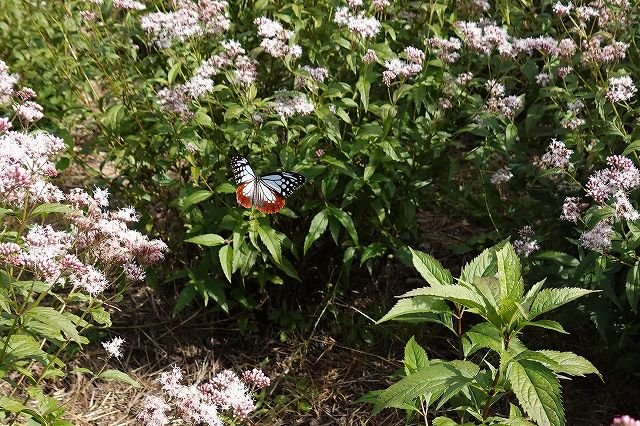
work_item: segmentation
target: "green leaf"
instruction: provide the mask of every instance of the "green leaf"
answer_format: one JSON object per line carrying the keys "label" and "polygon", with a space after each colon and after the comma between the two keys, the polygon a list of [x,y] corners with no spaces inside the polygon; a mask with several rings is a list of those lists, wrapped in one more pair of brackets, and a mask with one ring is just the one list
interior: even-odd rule
{"label": "green leaf", "polygon": [[537,361],[521,360],[512,363],[508,380],[520,404],[532,419],[541,426],[565,426],[564,411],[561,400],[559,381],[553,372],[547,367]]}
{"label": "green leaf", "polygon": [[229,282],[231,282],[231,278],[233,271],[233,251],[230,245],[225,245],[219,249],[219,258],[222,269],[225,276]]}
{"label": "green leaf", "polygon": [[639,263],[637,262],[629,269],[626,280],[625,289],[628,301],[634,313],[636,312],[637,307],[640,296],[640,272]]}
{"label": "green leaf", "polygon": [[181,200],[182,202],[180,207],[182,211],[186,211],[190,207],[207,199],[213,195],[212,191],[204,190],[197,190]]}
{"label": "green leaf", "polygon": [[465,357],[468,357],[483,348],[487,348],[499,353],[502,349],[502,341],[500,331],[490,323],[485,322],[476,325],[463,334],[462,339],[463,352]]}
{"label": "green leaf", "polygon": [[281,247],[284,237],[279,235],[273,228],[263,228],[262,226],[258,226],[257,229],[260,240],[264,243],[268,250],[271,255],[278,264],[282,264],[282,260]]}
{"label": "green leaf", "polygon": [[410,340],[406,343],[404,354],[404,362],[406,374],[410,374],[423,367],[428,364],[428,358],[426,352],[415,340],[413,335]]}
{"label": "green leaf", "polygon": [[121,371],[113,369],[108,369],[99,374],[97,378],[108,380],[113,380],[123,382],[128,384],[136,388],[140,388],[141,386],[137,381],[133,379],[127,374]]}
{"label": "green leaf", "polygon": [[77,343],[81,344],[87,339],[82,339],[78,332],[74,323],[65,315],[50,307],[46,307],[38,306],[28,311],[26,315],[28,318],[27,327],[46,338],[62,341],[69,339]]}
{"label": "green leaf", "polygon": [[568,288],[552,289],[545,289],[539,292],[533,302],[530,311],[529,319],[532,319],[544,313],[552,310],[581,297],[596,292],[596,291],[579,288],[569,287]]}
{"label": "green leaf", "polygon": [[383,409],[388,407],[403,408],[414,399],[429,394],[433,396],[429,399],[435,399],[444,393],[451,383],[452,379],[459,377],[465,378],[460,372],[449,363],[443,362],[432,362],[414,373],[402,379],[388,388],[381,392],[372,410],[372,414],[377,414]]}
{"label": "green leaf", "polygon": [[409,315],[425,313],[450,313],[451,311],[447,303],[440,299],[430,296],[418,296],[410,298],[405,298],[398,301],[377,323],[377,324],[400,317],[405,315]]}
{"label": "green leaf", "polygon": [[426,287],[412,290],[402,295],[401,297],[427,296],[436,296],[460,304],[469,308],[474,309],[484,313],[486,311],[482,297],[470,289],[461,285],[446,285],[448,286]]}
{"label": "green leaf", "polygon": [[520,269],[520,261],[511,244],[507,243],[504,247],[496,252],[498,271],[498,277],[500,284],[500,302],[508,298],[514,301],[520,300],[523,296],[524,286],[521,276]]}
{"label": "green leaf", "polygon": [[563,352],[547,350],[539,350],[538,352],[553,360],[557,364],[553,368],[555,372],[568,374],[574,376],[583,376],[586,374],[597,374],[602,380],[602,376],[592,363],[586,359],[571,352]]}
{"label": "green leaf", "polygon": [[110,313],[101,306],[91,309],[90,313],[93,320],[98,324],[107,327],[111,327],[112,323]]}
{"label": "green leaf", "polygon": [[328,209],[331,215],[339,221],[348,232],[355,245],[359,245],[358,240],[358,236],[352,219],[350,215],[346,212],[341,210],[334,207],[329,207]]}
{"label": "green leaf", "polygon": [[215,234],[205,234],[193,237],[192,237],[185,240],[185,242],[197,244],[205,246],[216,246],[221,245],[225,243],[225,239],[219,235]]}
{"label": "green leaf", "polygon": [[537,321],[526,321],[522,323],[522,326],[533,326],[547,329],[555,331],[566,334],[569,334],[564,329],[561,324],[555,321],[551,320],[539,320]]}
{"label": "green leaf", "polygon": [[[3,364],[17,360],[24,359],[35,359],[43,363],[47,354],[40,348],[40,343],[31,336],[22,334],[15,334],[8,337],[9,341],[7,346],[5,358]],[[4,347],[7,337],[0,339],[0,347]]]}
{"label": "green leaf", "polygon": [[368,112],[369,102],[369,94],[371,83],[363,77],[361,77],[356,84],[356,89],[357,89],[364,108],[365,113]]}
{"label": "green leaf", "polygon": [[326,230],[328,223],[328,214],[327,210],[322,210],[315,215],[311,222],[310,228],[304,242],[304,247],[303,251],[305,255],[311,246]]}
{"label": "green leaf", "polygon": [[201,108],[195,112],[194,117],[194,121],[198,124],[205,127],[211,127],[211,126],[213,122],[212,118],[208,115],[205,109]]}
{"label": "green leaf", "polygon": [[23,403],[15,399],[4,396],[0,396],[0,409],[3,411],[7,411],[11,413],[19,413],[27,408]]}
{"label": "green leaf", "polygon": [[363,251],[360,262],[361,267],[366,261],[372,258],[377,257],[382,255],[386,252],[387,246],[380,242],[375,242],[366,247]]}
{"label": "green leaf", "polygon": [[35,216],[42,215],[47,215],[53,213],[70,214],[78,215],[82,213],[68,205],[63,204],[59,203],[49,203],[45,204],[42,204],[37,207],[30,213]]}
{"label": "green leaf", "polygon": [[473,284],[476,277],[485,277],[489,271],[495,271],[495,266],[497,262],[495,254],[497,246],[486,249],[479,255],[470,262],[465,265],[462,269],[460,277],[460,281],[469,285]]}
{"label": "green leaf", "polygon": [[436,260],[427,254],[410,248],[413,264],[422,277],[432,286],[452,285],[454,281],[450,272],[446,269]]}
{"label": "green leaf", "polygon": [[16,213],[12,211],[14,210],[3,208],[0,207],[0,219],[1,219],[6,215],[8,214],[13,215]]}

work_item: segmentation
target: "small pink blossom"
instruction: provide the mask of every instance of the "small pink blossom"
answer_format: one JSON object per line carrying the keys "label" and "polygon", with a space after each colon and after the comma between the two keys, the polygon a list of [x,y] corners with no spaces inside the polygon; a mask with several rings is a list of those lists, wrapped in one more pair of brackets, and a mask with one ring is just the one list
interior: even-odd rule
{"label": "small pink blossom", "polygon": [[363,58],[363,61],[368,64],[370,64],[378,61],[379,59],[376,53],[373,49],[368,49]]}
{"label": "small pink blossom", "polygon": [[500,169],[491,176],[490,181],[494,185],[498,186],[509,181],[514,176],[511,172],[510,168],[505,166]]}
{"label": "small pink blossom", "polygon": [[607,92],[605,96],[609,101],[613,103],[618,102],[628,101],[637,93],[637,89],[631,78],[628,76],[623,76],[619,77],[614,77],[609,79],[609,87]]}
{"label": "small pink blossom", "polygon": [[567,197],[564,202],[562,208],[562,213],[560,217],[563,220],[572,222],[577,223],[581,216],[583,211],[585,210],[588,205],[585,203],[581,203],[580,198],[574,197]]}
{"label": "small pink blossom", "polygon": [[606,219],[600,221],[592,230],[583,232],[579,238],[579,242],[581,246],[587,249],[597,251],[601,251],[605,250],[611,246],[611,242],[614,232],[610,222]]}

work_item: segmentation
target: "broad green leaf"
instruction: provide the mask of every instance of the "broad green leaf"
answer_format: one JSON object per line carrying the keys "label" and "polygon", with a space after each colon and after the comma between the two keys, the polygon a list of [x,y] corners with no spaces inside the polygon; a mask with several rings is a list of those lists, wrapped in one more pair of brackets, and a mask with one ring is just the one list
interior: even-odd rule
{"label": "broad green leaf", "polygon": [[47,215],[52,213],[71,214],[79,215],[80,212],[68,205],[57,203],[48,203],[39,205],[30,213],[35,216],[40,215]]}
{"label": "broad green leaf", "polygon": [[23,403],[15,399],[4,396],[0,396],[0,410],[7,411],[13,413],[17,413],[21,412],[27,408]]}
{"label": "broad green leaf", "polygon": [[182,202],[180,207],[182,211],[186,211],[190,207],[207,199],[213,195],[212,191],[204,190],[197,190],[186,197],[179,200]]}
{"label": "broad green leaf", "polygon": [[524,285],[521,279],[520,265],[520,261],[511,244],[507,242],[504,247],[496,252],[498,272],[498,277],[500,285],[500,302],[508,298],[514,301],[521,300],[524,290]]}
{"label": "broad green leaf", "polygon": [[192,237],[185,240],[185,242],[197,244],[205,246],[216,246],[221,245],[225,243],[225,239],[219,235],[215,234],[205,234],[193,237]]}
{"label": "broad green leaf", "polygon": [[98,375],[97,378],[108,380],[114,380],[126,383],[136,388],[140,388],[141,386],[137,381],[133,379],[127,374],[121,371],[113,369],[107,369]]}
{"label": "broad green leaf", "polygon": [[530,313],[529,318],[530,320],[544,313],[557,308],[565,304],[588,294],[594,293],[595,291],[581,288],[567,287],[568,288],[550,289],[545,289],[539,292],[534,300],[530,309]]}
{"label": "broad green leaf", "polygon": [[550,369],[539,362],[526,360],[521,360],[512,363],[508,380],[520,404],[531,418],[540,426],[565,426],[564,411],[561,400],[560,387],[558,379]]}
{"label": "broad green leaf", "polygon": [[406,343],[404,354],[404,360],[405,370],[406,374],[410,374],[423,367],[428,364],[428,358],[426,352],[415,340],[413,335],[410,340]]}
{"label": "broad green leaf", "polygon": [[233,251],[229,245],[225,245],[219,249],[219,260],[224,274],[228,281],[231,282],[231,277],[233,272],[232,267],[233,269]]}
{"label": "broad green leaf", "polygon": [[442,395],[450,384],[452,378],[459,377],[463,377],[457,369],[448,363],[444,362],[434,362],[428,364],[409,376],[405,377],[382,392],[372,410],[374,415],[380,412],[382,409],[391,407],[398,408],[404,408],[408,403],[421,396],[428,394],[434,399]]}
{"label": "broad green leaf", "polygon": [[382,255],[386,252],[387,246],[380,242],[375,242],[366,247],[363,251],[360,262],[361,267],[368,260]]}
{"label": "broad green leaf", "polygon": [[194,117],[194,121],[198,124],[205,127],[209,127],[211,126],[213,122],[212,118],[208,115],[205,109],[201,108],[195,112]]}
{"label": "broad green leaf", "polygon": [[329,211],[333,217],[335,217],[343,226],[346,229],[356,246],[359,245],[358,241],[358,237],[355,226],[351,217],[348,213],[334,207],[329,207]]}
{"label": "broad green leaf", "polygon": [[484,313],[485,309],[483,303],[482,297],[467,287],[460,285],[445,285],[447,286],[426,287],[415,289],[404,294],[399,297],[430,296],[439,297],[462,305],[469,308],[478,310],[480,312]]}
{"label": "broad green leaf", "polygon": [[[4,363],[22,359],[35,359],[43,363],[47,354],[40,348],[40,343],[31,336],[23,334],[14,334],[9,337]],[[0,339],[0,347],[4,347],[7,337]]]}
{"label": "broad green leaf", "polygon": [[532,286],[526,294],[522,303],[523,308],[529,310],[538,293],[546,281],[546,277]]}
{"label": "broad green leaf", "polygon": [[497,246],[486,249],[479,255],[470,262],[465,265],[461,270],[460,281],[466,284],[473,284],[476,277],[485,277],[488,271],[495,271],[497,260],[495,254]]}
{"label": "broad green leaf", "polygon": [[265,228],[258,226],[257,229],[260,240],[264,243],[268,250],[271,255],[278,264],[282,264],[281,246],[285,236],[280,236],[274,229],[269,227]]}
{"label": "broad green leaf", "polygon": [[410,248],[413,264],[422,277],[432,286],[452,285],[454,281],[450,272],[446,269],[436,260],[427,254]]}
{"label": "broad green leaf", "polygon": [[430,296],[417,296],[410,298],[405,298],[398,301],[377,323],[381,323],[390,320],[406,315],[426,313],[450,313],[451,309],[447,303],[440,299]]}
{"label": "broad green leaf", "polygon": [[305,255],[311,246],[326,230],[328,223],[328,214],[327,210],[322,210],[315,215],[311,222],[310,228],[308,233],[305,238],[303,251]]}
{"label": "broad green leaf", "polygon": [[38,333],[45,338],[63,341],[68,339],[81,344],[87,339],[82,339],[78,332],[74,323],[65,315],[50,307],[45,307],[40,306],[30,309],[26,315],[29,319],[26,324],[27,328]]}
{"label": "broad green leaf", "polygon": [[356,89],[357,89],[364,108],[365,114],[368,110],[369,104],[369,94],[371,83],[363,77],[361,77],[356,84]]}
{"label": "broad green leaf", "polygon": [[640,272],[639,263],[635,263],[629,270],[627,275],[625,287],[627,298],[633,312],[636,312],[637,307],[640,296]]}
{"label": "broad green leaf", "polygon": [[586,359],[571,352],[563,352],[547,350],[540,350],[536,352],[543,354],[557,363],[557,367],[553,367],[555,372],[568,374],[574,376],[583,376],[586,374],[597,374],[602,380],[602,376],[592,363]]}
{"label": "broad green leaf", "polygon": [[[502,336],[500,330],[492,324],[488,322],[483,322],[474,326],[462,335],[463,354],[467,357],[484,348],[487,348],[499,353],[502,351]],[[518,353],[527,349],[517,337],[511,337],[509,344],[509,352]]]}
{"label": "broad green leaf", "polygon": [[93,320],[98,324],[104,326],[108,328],[111,327],[112,323],[110,313],[101,306],[91,309],[90,313]]}
{"label": "broad green leaf", "polygon": [[2,219],[5,215],[10,214],[15,214],[12,209],[1,208],[0,206],[0,219]]}

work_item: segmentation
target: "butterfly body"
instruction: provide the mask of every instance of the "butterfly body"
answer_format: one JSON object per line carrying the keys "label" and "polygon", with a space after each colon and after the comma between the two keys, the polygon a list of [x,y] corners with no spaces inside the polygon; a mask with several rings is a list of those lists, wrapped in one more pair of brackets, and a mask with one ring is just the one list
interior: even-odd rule
{"label": "butterfly body", "polygon": [[259,175],[254,172],[250,166],[247,159],[238,155],[234,155],[231,159],[231,166],[237,186],[236,193],[236,197],[239,204],[246,208],[256,207],[259,211],[268,214],[276,213],[284,207],[286,198],[290,195],[305,182],[305,178],[301,175],[293,172],[274,172],[263,175]]}

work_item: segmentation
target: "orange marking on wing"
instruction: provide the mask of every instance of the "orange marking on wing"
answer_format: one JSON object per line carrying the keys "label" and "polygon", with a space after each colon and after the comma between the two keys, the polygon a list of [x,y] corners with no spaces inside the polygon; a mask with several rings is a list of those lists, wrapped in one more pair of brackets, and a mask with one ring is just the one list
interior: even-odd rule
{"label": "orange marking on wing", "polygon": [[274,202],[266,202],[260,206],[256,206],[257,209],[262,212],[267,214],[271,214],[275,213],[279,211],[284,207],[285,203],[285,199],[276,194]]}
{"label": "orange marking on wing", "polygon": [[246,208],[251,208],[252,205],[249,197],[243,194],[244,189],[249,182],[247,182],[238,186],[236,193],[237,202],[242,206]]}

